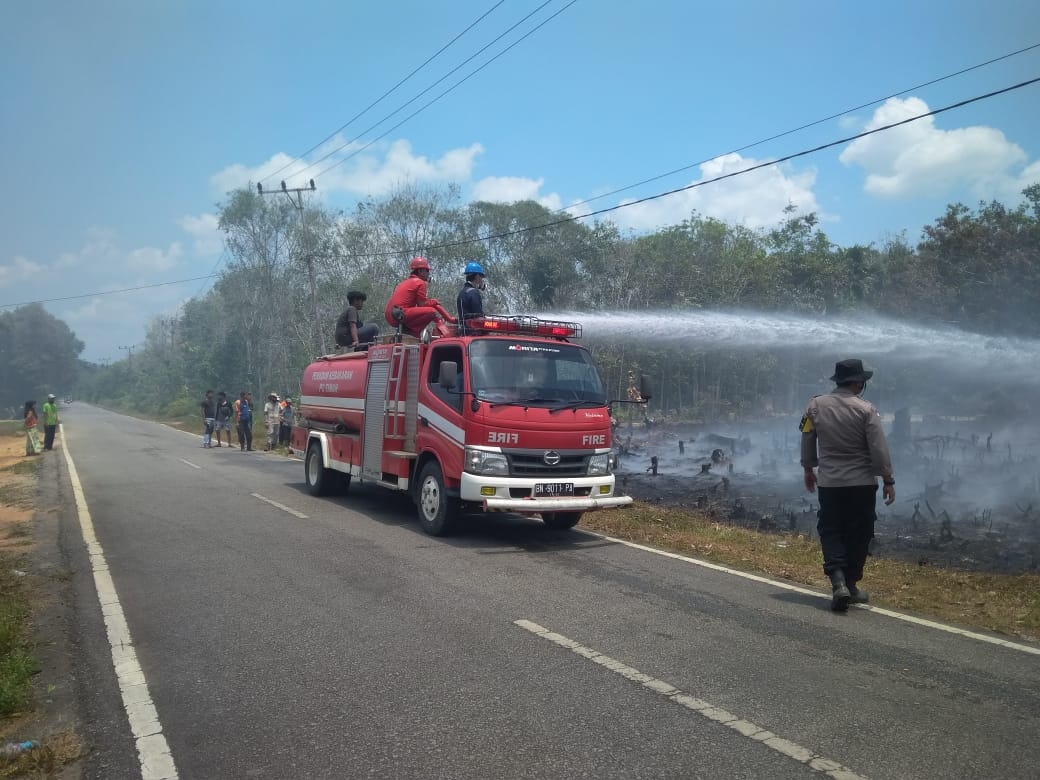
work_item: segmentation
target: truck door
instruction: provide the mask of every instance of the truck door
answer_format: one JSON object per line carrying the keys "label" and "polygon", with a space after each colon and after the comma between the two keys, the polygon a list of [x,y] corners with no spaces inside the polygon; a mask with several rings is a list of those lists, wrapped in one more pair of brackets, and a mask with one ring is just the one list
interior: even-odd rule
{"label": "truck door", "polygon": [[370,358],[369,362],[365,400],[365,410],[362,477],[374,480],[383,480],[383,449],[414,451],[417,410],[417,394],[419,363],[418,345],[395,344],[387,358]]}

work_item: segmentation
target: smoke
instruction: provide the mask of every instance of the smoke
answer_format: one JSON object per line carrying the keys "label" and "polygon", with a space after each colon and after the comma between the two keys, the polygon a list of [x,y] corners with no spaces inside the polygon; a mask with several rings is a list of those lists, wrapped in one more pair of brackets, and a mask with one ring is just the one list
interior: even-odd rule
{"label": "smoke", "polygon": [[[797,387],[820,386],[816,392],[827,392],[833,385],[822,381],[839,358],[858,357],[876,372],[865,394],[881,410],[890,441],[897,480],[897,502],[891,508],[879,504],[878,536],[883,548],[899,547],[905,557],[970,568],[1026,570],[1040,566],[1040,423],[1034,413],[1040,393],[1040,340],[979,335],[951,327],[929,327],[871,315],[820,317],[733,311],[668,311],[627,312],[623,314],[562,312],[551,316],[582,323],[584,343],[621,342],[634,347],[674,345],[678,352],[764,352],[793,358],[816,378]],[[757,419],[730,418],[647,428],[621,425],[615,437],[619,447],[632,449],[621,457],[622,473],[641,481],[652,456],[658,456],[659,473],[687,506],[718,499],[725,489],[728,504],[775,516],[780,529],[797,520],[801,531],[815,527],[815,497],[804,493],[799,462],[798,410],[783,414],[760,414]],[[725,437],[747,441],[750,446],[738,451],[725,447],[728,460],[701,471]],[[910,414],[909,436],[893,436],[893,416],[898,409]],[[678,454],[679,439],[684,440],[685,454]]]}
{"label": "smoke", "polygon": [[551,317],[583,323],[583,340],[591,343],[622,340],[674,345],[688,348],[734,350],[809,349],[815,354],[835,356],[834,360],[852,356],[897,365],[915,364],[946,376],[990,377],[993,381],[1040,384],[1040,341],[1035,340],[981,335],[953,328],[927,327],[873,315],[822,317],[744,312],[666,310],[662,311],[630,311],[623,314],[563,312]]}

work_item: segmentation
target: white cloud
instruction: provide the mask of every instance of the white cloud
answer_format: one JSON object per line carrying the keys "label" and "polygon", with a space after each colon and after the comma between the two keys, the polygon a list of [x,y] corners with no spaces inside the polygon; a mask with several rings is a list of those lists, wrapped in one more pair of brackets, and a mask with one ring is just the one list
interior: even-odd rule
{"label": "white cloud", "polygon": [[218,217],[214,214],[204,213],[197,216],[185,215],[179,221],[181,228],[194,238],[193,249],[196,255],[203,256],[212,256],[220,253],[224,247],[223,234],[220,230]]}
{"label": "white cloud", "polygon": [[116,245],[116,236],[114,231],[108,228],[96,227],[90,227],[87,231],[86,240],[80,249],[74,252],[65,252],[59,255],[55,264],[56,269],[66,270],[81,267],[102,267],[120,253]]}
{"label": "white cloud", "polygon": [[167,271],[178,266],[183,256],[183,250],[180,242],[174,241],[165,249],[148,246],[127,250],[120,246],[116,232],[107,228],[90,227],[82,248],[75,251],[60,253],[52,263],[40,267],[62,274],[63,278],[81,282],[85,279],[96,278],[103,287],[107,279],[124,280],[128,272],[149,273]]}
{"label": "white cloud", "polygon": [[[793,171],[783,165],[770,165],[758,170],[610,212],[608,217],[623,227],[638,229],[651,229],[680,222],[690,216],[692,212],[752,228],[771,226],[783,221],[786,207],[794,205],[799,213],[820,212],[813,189],[816,176],[815,170]],[[762,161],[732,153],[714,159],[700,165],[701,176],[690,183],[703,182],[761,164]],[[621,203],[632,203],[631,198]]]}
{"label": "white cloud", "polygon": [[1012,202],[1016,203],[1022,199],[1022,191],[1027,187],[1036,184],[1040,181],[1040,160],[1038,160],[1023,169],[1021,173],[1013,179],[1009,186]]}
{"label": "white cloud", "polygon": [[143,272],[165,271],[174,268],[182,254],[181,245],[177,242],[173,242],[166,251],[152,247],[147,247],[131,250],[126,255],[126,266],[130,269]]}
{"label": "white cloud", "polygon": [[[286,181],[296,187],[295,180],[307,167],[307,162],[284,153],[278,152],[262,164],[252,167],[237,163],[226,167],[211,177],[210,182],[217,194],[222,196],[231,191],[261,181],[270,176],[277,174],[277,179]],[[269,185],[272,189],[279,186],[276,180]],[[315,171],[309,171],[312,176]]]}
{"label": "white cloud", "polygon": [[541,196],[540,191],[544,183],[544,178],[533,179],[522,177],[485,177],[474,184],[472,190],[472,199],[478,201],[510,203],[523,200],[533,200],[551,210],[560,210],[562,203],[560,196],[556,192]]}
{"label": "white cloud", "polygon": [[[1024,171],[1015,171],[1026,163],[1027,155],[1018,145],[1008,140],[1000,130],[991,127],[975,126],[946,130],[936,127],[934,117],[927,117],[852,142],[839,156],[845,165],[858,165],[866,171],[865,191],[876,196],[893,198],[920,195],[946,195],[956,188],[966,186],[977,197],[1016,198],[1030,169],[1036,172],[1036,162]],[[930,108],[922,99],[912,97],[907,99],[891,98],[877,109],[864,129],[873,129],[928,112]]]}
{"label": "white cloud", "polygon": [[77,282],[92,277],[101,280],[113,279],[124,280],[128,271],[147,273],[170,270],[177,266],[183,255],[181,243],[174,241],[165,249],[148,246],[127,250],[120,246],[118,237],[114,230],[108,228],[90,227],[81,248],[75,251],[62,253],[51,263],[43,267],[63,274],[63,279],[73,276]]}
{"label": "white cloud", "polygon": [[11,265],[0,266],[0,289],[14,286],[22,282],[31,281],[35,278],[44,270],[42,266],[23,256],[15,256]]}
{"label": "white cloud", "polygon": [[[84,359],[119,358],[118,346],[141,342],[150,319],[160,313],[174,311],[185,296],[199,288],[199,281],[124,292],[115,292],[205,273],[213,261],[189,255],[179,241],[174,241],[164,248],[155,246],[125,247],[118,233],[110,228],[93,227],[88,229],[79,248],[44,258],[15,257],[0,266],[0,289],[6,285],[45,280],[45,287],[35,283],[24,299],[59,299],[44,303],[49,312],[67,323],[85,344]],[[207,215],[195,218],[185,218],[197,234],[208,224]],[[93,295],[107,291],[111,294]]]}
{"label": "white cloud", "polygon": [[[343,192],[362,197],[385,195],[402,182],[428,183],[465,181],[471,178],[476,159],[485,149],[478,143],[450,150],[434,160],[414,153],[410,142],[402,139],[387,143],[376,143],[361,152],[365,145],[353,143],[334,153],[329,158],[310,167],[306,161],[278,153],[260,165],[253,167],[237,164],[226,167],[211,177],[211,183],[220,194],[260,181],[287,165],[267,187],[274,189],[282,179],[290,186],[306,186],[305,182],[314,177],[319,193]],[[338,136],[314,152],[309,158],[315,162],[344,142]],[[337,160],[345,160],[344,164],[330,168]]]}

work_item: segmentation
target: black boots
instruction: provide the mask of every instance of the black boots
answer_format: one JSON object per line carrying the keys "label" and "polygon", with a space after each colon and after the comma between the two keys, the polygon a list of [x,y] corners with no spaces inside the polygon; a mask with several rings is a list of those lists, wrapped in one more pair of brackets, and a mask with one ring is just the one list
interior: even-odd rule
{"label": "black boots", "polygon": [[869,603],[869,595],[867,591],[857,588],[855,584],[849,584],[847,585],[850,595],[850,604],[865,604]]}
{"label": "black boots", "polygon": [[843,570],[837,570],[829,574],[832,586],[832,593],[831,610],[837,612],[846,612],[852,597],[848,586],[845,581],[845,576]]}
{"label": "black boots", "polygon": [[831,610],[838,612],[846,612],[850,604],[869,604],[869,592],[857,588],[855,583],[846,583],[844,571],[838,570],[830,574],[830,578],[832,586],[832,595]]}

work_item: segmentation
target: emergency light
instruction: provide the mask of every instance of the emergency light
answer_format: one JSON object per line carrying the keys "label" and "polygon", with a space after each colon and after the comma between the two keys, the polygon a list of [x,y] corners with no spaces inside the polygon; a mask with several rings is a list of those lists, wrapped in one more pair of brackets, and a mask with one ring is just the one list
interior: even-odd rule
{"label": "emergency light", "polygon": [[527,334],[561,339],[566,338],[580,338],[582,334],[581,323],[561,321],[543,320],[535,317],[510,315],[485,315],[481,317],[466,320],[466,329],[477,329],[492,333],[511,334]]}

